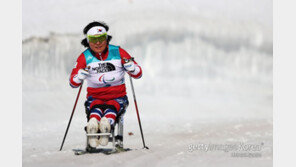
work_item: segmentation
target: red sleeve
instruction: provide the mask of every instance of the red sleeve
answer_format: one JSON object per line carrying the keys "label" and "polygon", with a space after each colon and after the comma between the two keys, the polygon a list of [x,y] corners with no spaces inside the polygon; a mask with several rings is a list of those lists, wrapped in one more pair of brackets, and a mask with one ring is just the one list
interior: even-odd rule
{"label": "red sleeve", "polygon": [[80,86],[81,84],[82,83],[78,83],[73,80],[73,78],[77,76],[79,70],[82,69],[86,68],[86,62],[84,54],[82,53],[78,58],[76,62],[75,66],[72,70],[70,77],[70,85],[74,88],[76,88]]}
{"label": "red sleeve", "polygon": [[[121,58],[121,63],[123,64],[125,63],[124,59],[131,59],[131,56],[123,49],[119,47],[119,51]],[[129,75],[134,78],[137,79],[141,78],[142,74],[142,70],[140,66],[138,65],[136,61],[134,61],[136,68],[138,67],[139,68],[139,72],[138,73],[134,75],[134,74],[128,72]]]}

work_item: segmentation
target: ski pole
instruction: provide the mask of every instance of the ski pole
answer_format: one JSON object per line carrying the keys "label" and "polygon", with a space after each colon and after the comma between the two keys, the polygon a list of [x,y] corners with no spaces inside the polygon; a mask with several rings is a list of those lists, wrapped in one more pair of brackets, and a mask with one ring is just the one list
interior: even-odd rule
{"label": "ski pole", "polygon": [[137,114],[138,121],[140,129],[142,140],[143,144],[143,148],[149,149],[145,144],[143,133],[142,129],[141,122],[138,110],[136,98],[135,94],[132,80],[131,76],[129,76],[132,90],[133,94],[134,101]]}
{"label": "ski pole", "polygon": [[[70,119],[67,126],[66,132],[65,132],[63,140],[61,145],[60,150],[61,151],[66,137],[68,132],[68,130],[70,126],[72,120],[72,116],[73,117],[77,102],[79,98],[80,93],[83,85],[83,81],[82,81],[78,92],[74,106],[71,114]],[[88,71],[90,68],[90,66],[89,66],[84,70]]]}
{"label": "ski pole", "polygon": [[[130,80],[131,86],[132,91],[135,105],[137,116],[140,129],[142,140],[143,144],[143,148],[148,149],[149,149],[145,144],[143,132],[141,124],[141,122],[138,109],[136,98],[133,84],[131,76],[129,76]],[[123,60],[126,62],[127,62],[131,60],[133,60],[133,58],[129,60],[127,59]]]}
{"label": "ski pole", "polygon": [[83,80],[82,82],[78,92],[74,106],[71,114],[70,119],[68,123],[66,131],[64,135],[64,137],[60,148],[60,152],[62,150],[64,142],[68,132],[68,130],[70,126],[72,120],[72,116],[73,117],[77,102],[79,98],[80,93],[83,85]]}

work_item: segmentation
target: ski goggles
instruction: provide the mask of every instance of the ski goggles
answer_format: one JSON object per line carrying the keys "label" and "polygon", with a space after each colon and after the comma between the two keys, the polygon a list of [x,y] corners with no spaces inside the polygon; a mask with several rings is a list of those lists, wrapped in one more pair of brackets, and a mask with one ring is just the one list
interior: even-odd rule
{"label": "ski goggles", "polygon": [[105,34],[95,35],[87,35],[88,41],[92,43],[102,42],[106,40],[107,38],[107,33],[103,33]]}

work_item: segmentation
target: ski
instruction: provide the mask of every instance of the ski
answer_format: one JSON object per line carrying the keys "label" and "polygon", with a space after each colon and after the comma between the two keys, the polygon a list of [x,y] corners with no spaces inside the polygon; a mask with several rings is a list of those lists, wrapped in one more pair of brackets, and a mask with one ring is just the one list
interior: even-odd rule
{"label": "ski", "polygon": [[88,153],[86,150],[78,149],[73,149],[75,155],[82,155]]}
{"label": "ski", "polygon": [[131,149],[129,148],[124,148],[117,146],[116,145],[115,149],[98,148],[92,148],[90,149],[88,148],[84,150],[80,149],[73,149],[75,155],[93,154],[94,153],[102,153],[106,155],[114,154],[124,152],[131,151]]}

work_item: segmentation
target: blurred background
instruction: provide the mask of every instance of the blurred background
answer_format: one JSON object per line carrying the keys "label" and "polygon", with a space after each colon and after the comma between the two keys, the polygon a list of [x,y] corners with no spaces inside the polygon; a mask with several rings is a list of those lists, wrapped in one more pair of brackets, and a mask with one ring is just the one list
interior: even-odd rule
{"label": "blurred background", "polygon": [[[86,95],[86,83],[84,86],[65,144],[63,152],[58,152],[74,103],[78,90],[70,87],[68,82],[69,76],[77,58],[85,49],[79,42],[84,38],[82,30],[91,21],[103,21],[109,25],[109,34],[113,36],[111,44],[119,45],[134,57],[143,70],[143,77],[134,82],[146,144],[152,148],[146,152],[136,149],[141,147],[141,140],[129,82],[126,75],[127,90],[129,97],[130,105],[125,117],[125,146],[137,150],[117,158],[124,158],[129,160],[125,165],[137,164],[144,166],[143,162],[151,160],[155,166],[159,165],[172,164],[188,166],[198,163],[202,166],[214,166],[222,162],[226,167],[235,162],[239,166],[268,166],[272,164],[272,150],[273,48],[273,37],[272,0],[165,0],[161,1],[151,0],[92,0],[84,1],[74,0],[70,1],[52,0],[43,1],[37,0],[24,0],[22,10],[22,54],[23,140],[23,166],[63,164],[70,164],[74,157],[71,148],[84,148],[85,138],[83,128],[86,124],[83,105]],[[264,149],[260,152],[263,156],[251,162],[246,158],[232,158],[229,153],[215,151],[206,154],[200,151],[188,152],[188,146],[199,142],[220,144],[241,142],[252,143],[264,143]],[[111,166],[112,157],[104,158],[104,165]],[[90,157],[84,157],[77,165],[84,163]],[[128,136],[127,132],[133,132],[134,136]],[[61,158],[53,160],[58,154]],[[99,156],[94,157],[101,161]]]}

